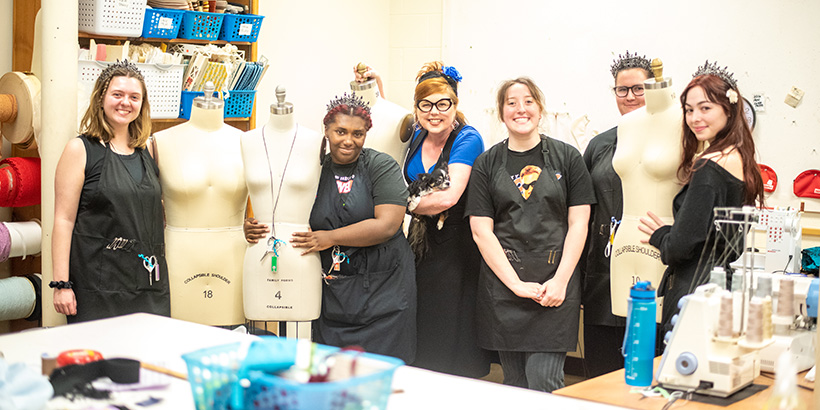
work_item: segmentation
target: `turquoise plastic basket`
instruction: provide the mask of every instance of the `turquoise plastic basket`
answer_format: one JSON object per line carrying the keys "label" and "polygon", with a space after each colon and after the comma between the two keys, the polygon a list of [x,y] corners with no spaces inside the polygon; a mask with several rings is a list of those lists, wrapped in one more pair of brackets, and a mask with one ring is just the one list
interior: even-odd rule
{"label": "turquoise plastic basket", "polygon": [[223,20],[224,14],[220,13],[197,12],[193,11],[185,11],[182,20],[179,32],[179,38],[190,39],[215,40],[218,38]]}
{"label": "turquoise plastic basket", "polygon": [[[374,371],[369,374],[340,381],[321,383],[301,383],[257,370],[249,371],[246,378],[251,383],[245,389],[239,382],[239,375],[247,345],[235,343],[199,350],[182,356],[188,366],[188,378],[191,385],[196,410],[224,410],[259,409],[306,410],[325,409],[329,410],[360,409],[376,410],[385,409],[392,390],[392,378],[396,369],[405,363],[396,358],[366,353],[357,356],[357,366],[366,366]],[[280,351],[282,356],[273,355],[269,368],[285,368],[295,361],[295,340],[264,336],[262,341],[274,351]],[[320,351],[331,352],[340,350],[334,347],[317,345]],[[241,400],[236,400],[233,394],[242,394]]]}
{"label": "turquoise plastic basket", "polygon": [[143,25],[142,37],[147,38],[157,38],[172,39],[177,37],[184,13],[180,10],[149,8],[145,12],[145,19]]}
{"label": "turquoise plastic basket", "polygon": [[253,42],[257,41],[262,22],[264,16],[247,14],[225,14],[219,36],[219,40],[224,40],[230,42]]}

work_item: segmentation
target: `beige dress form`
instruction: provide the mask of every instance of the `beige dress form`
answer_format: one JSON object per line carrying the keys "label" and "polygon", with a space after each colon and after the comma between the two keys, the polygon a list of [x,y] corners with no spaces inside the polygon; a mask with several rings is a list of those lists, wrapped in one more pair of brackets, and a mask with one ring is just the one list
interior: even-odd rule
{"label": "beige dress form", "polygon": [[242,227],[248,197],[240,148],[241,131],[223,123],[223,108],[199,105],[195,99],[189,121],[155,134],[166,218],[166,255],[170,277],[171,311],[173,318],[209,325],[235,325],[245,322],[242,301],[242,267],[247,243],[244,238]]}
{"label": "beige dress form", "polygon": [[403,143],[400,137],[405,126],[411,126],[413,119],[412,114],[403,108],[383,98],[379,94],[376,80],[370,80],[363,83],[350,82],[351,89],[356,95],[361,97],[368,103],[371,110],[372,128],[368,131],[365,146],[387,154],[394,158],[402,166],[409,143],[409,139]]}
{"label": "beige dress form", "polygon": [[[319,317],[321,305],[321,263],[318,251],[302,256],[301,250],[291,247],[290,240],[293,232],[309,231],[309,218],[318,187],[321,169],[319,158],[322,135],[295,123],[292,104],[285,103],[283,94],[280,102],[272,105],[269,121],[261,127],[244,133],[241,138],[242,157],[245,165],[245,175],[255,219],[271,228],[269,237],[247,247],[244,262],[244,312],[248,320],[271,321],[309,321]],[[268,252],[273,235],[282,242],[277,248],[278,257]],[[275,271],[272,266],[274,256],[276,260]]]}
{"label": "beige dress form", "polygon": [[[676,176],[681,154],[681,135],[682,113],[679,101],[671,86],[671,78],[660,81],[650,78],[645,83],[645,96],[646,106],[622,116],[618,128],[618,142],[613,158],[613,168],[622,180],[623,194],[623,218],[616,232],[611,253],[611,282],[612,314],[626,317],[629,289],[638,281],[650,281],[653,287],[657,287],[665,269],[661,261],[658,249],[640,241],[648,239],[647,235],[639,231],[639,218],[646,217],[648,211],[655,213],[667,224],[672,224],[672,200],[681,187]],[[662,301],[659,297],[657,311],[661,312]]]}

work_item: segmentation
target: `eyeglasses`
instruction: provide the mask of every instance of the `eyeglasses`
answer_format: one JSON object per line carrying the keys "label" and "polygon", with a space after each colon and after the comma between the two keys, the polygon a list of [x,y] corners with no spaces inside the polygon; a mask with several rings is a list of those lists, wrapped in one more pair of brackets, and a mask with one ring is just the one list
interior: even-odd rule
{"label": "eyeglasses", "polygon": [[637,84],[630,87],[622,86],[614,87],[613,90],[616,96],[620,98],[624,98],[628,96],[629,91],[631,90],[634,96],[638,97],[644,95],[644,84]]}
{"label": "eyeglasses", "polygon": [[451,108],[453,104],[451,98],[444,98],[434,102],[425,99],[419,100],[416,104],[416,106],[421,112],[426,113],[430,112],[434,106],[440,112],[445,112]]}

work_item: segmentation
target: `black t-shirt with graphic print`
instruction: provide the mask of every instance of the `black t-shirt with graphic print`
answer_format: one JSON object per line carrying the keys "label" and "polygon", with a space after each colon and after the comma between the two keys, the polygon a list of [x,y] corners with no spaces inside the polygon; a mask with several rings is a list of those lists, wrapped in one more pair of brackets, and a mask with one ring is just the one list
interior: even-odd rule
{"label": "black t-shirt with graphic print", "polygon": [[529,150],[521,152],[507,150],[507,156],[506,169],[511,178],[519,189],[524,199],[528,199],[532,192],[533,186],[532,186],[539,177],[544,166],[544,159],[541,150],[541,145],[537,144],[536,146]]}

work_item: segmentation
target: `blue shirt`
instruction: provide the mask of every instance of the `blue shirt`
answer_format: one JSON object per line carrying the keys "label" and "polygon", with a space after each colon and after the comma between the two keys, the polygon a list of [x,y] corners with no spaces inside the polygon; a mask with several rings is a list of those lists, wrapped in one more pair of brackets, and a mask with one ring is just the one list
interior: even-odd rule
{"label": "blue shirt", "polygon": [[[453,164],[458,163],[472,166],[475,160],[484,150],[484,144],[482,138],[476,129],[469,125],[465,125],[456,137],[450,152],[450,156],[448,164]],[[407,167],[407,173],[411,180],[415,180],[418,174],[432,171],[435,163],[431,165],[429,169],[425,170],[422,162],[421,155],[422,150],[420,146],[409,160]],[[420,132],[418,131],[414,134],[413,139],[418,138]]]}

